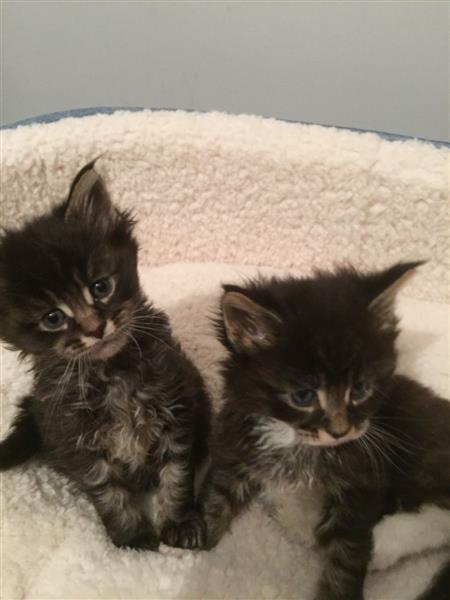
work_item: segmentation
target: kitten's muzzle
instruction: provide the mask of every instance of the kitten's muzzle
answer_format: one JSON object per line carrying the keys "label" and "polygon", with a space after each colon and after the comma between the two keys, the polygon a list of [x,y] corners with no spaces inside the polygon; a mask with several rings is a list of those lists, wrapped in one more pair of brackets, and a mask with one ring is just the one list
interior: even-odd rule
{"label": "kitten's muzzle", "polygon": [[87,350],[87,354],[93,358],[104,360],[113,356],[123,348],[126,343],[127,339],[126,335],[121,332],[114,332],[103,337],[96,342]]}
{"label": "kitten's muzzle", "polygon": [[103,337],[105,329],[106,323],[102,322],[95,327],[96,328],[92,328],[86,329],[84,326],[83,331],[87,336],[88,336],[97,338],[101,340]]}
{"label": "kitten's muzzle", "polygon": [[351,428],[346,415],[343,413],[336,413],[330,417],[328,426],[326,429],[327,433],[336,439],[346,436],[349,432]]}
{"label": "kitten's muzzle", "polygon": [[350,431],[350,427],[349,427],[344,431],[338,432],[331,430],[327,430],[327,433],[333,437],[334,439],[338,439],[346,436]]}

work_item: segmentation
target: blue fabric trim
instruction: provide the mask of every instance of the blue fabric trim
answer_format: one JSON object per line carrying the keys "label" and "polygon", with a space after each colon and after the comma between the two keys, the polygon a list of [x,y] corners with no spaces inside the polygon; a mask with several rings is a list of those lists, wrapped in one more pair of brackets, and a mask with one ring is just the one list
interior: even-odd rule
{"label": "blue fabric trim", "polygon": [[[77,118],[99,114],[112,114],[118,111],[138,112],[146,109],[142,107],[92,107],[56,112],[25,119],[11,124],[0,127],[1,130],[8,129],[14,129],[20,126],[24,126],[36,123],[52,123],[68,117]],[[373,133],[388,141],[418,140],[430,143],[437,147],[445,147],[450,148],[450,142],[441,141],[384,132],[373,130],[366,130],[358,128],[319,124],[307,122],[284,119],[275,119],[280,121],[292,123],[299,123],[311,125],[319,125],[323,127],[332,128],[360,133]],[[191,109],[159,108],[152,108],[153,111],[161,111],[165,110],[170,111],[182,110],[186,112],[208,112],[206,111],[198,111]]]}
{"label": "blue fabric trim", "polygon": [[47,114],[29,118],[18,121],[11,124],[3,125],[0,129],[14,129],[20,126],[30,125],[36,123],[52,123],[68,117],[79,118],[100,114],[113,114],[114,112],[123,110],[133,112],[144,110],[142,107],[92,107],[90,108],[85,108],[62,111]]}

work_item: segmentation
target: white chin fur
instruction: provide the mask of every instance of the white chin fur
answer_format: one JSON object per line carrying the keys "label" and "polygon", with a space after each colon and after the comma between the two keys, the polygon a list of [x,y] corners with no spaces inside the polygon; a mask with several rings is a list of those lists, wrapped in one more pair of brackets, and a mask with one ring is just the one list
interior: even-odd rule
{"label": "white chin fur", "polygon": [[296,433],[292,426],[285,422],[274,418],[261,419],[261,422],[258,427],[259,439],[258,445],[263,450],[268,450],[287,447],[293,444],[296,438]]}

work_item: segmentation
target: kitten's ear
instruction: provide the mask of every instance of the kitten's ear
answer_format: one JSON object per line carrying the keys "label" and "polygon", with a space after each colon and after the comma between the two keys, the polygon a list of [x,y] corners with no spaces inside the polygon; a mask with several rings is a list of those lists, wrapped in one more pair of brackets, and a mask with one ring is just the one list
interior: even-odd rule
{"label": "kitten's ear", "polygon": [[117,222],[118,214],[112,204],[108,193],[104,183],[101,177],[94,168],[95,160],[82,168],[76,176],[71,186],[66,205],[64,217],[66,222],[75,220],[89,226],[93,226],[108,231]]}
{"label": "kitten's ear", "polygon": [[415,272],[416,268],[422,265],[426,261],[416,261],[418,262],[399,263],[383,271],[376,273],[367,276],[365,284],[369,294],[369,309],[378,315],[387,324],[391,324],[395,320],[394,311],[395,300],[398,292],[401,288],[410,278]]}
{"label": "kitten's ear", "polygon": [[234,347],[239,350],[252,352],[261,349],[267,348],[273,345],[277,338],[282,322],[280,318],[271,311],[263,307],[252,300],[242,293],[235,291],[226,291],[222,299],[222,311],[224,324],[226,333],[229,340]]}

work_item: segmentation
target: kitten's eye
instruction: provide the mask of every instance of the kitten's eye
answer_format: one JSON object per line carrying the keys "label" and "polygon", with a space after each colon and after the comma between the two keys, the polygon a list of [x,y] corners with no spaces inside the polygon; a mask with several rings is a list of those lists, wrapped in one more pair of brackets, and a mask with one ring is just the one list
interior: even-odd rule
{"label": "kitten's eye", "polygon": [[48,330],[55,331],[61,328],[66,322],[66,315],[62,310],[58,309],[54,309],[42,317],[41,322],[44,328]]}
{"label": "kitten's eye", "polygon": [[102,299],[108,297],[112,293],[113,289],[113,282],[111,278],[103,278],[94,282],[89,288],[90,292],[94,299]]}
{"label": "kitten's eye", "polygon": [[351,392],[351,396],[352,400],[357,402],[365,399],[369,391],[369,387],[368,382],[362,379],[357,379],[352,383]]}
{"label": "kitten's eye", "polygon": [[291,394],[291,398],[294,403],[299,407],[308,407],[312,406],[315,402],[317,398],[317,394],[315,390],[311,389],[304,389],[306,390],[301,390]]}
{"label": "kitten's eye", "polygon": [[364,380],[360,379],[361,380],[356,380],[352,385],[352,390],[355,395],[362,395],[366,392],[367,388],[367,384]]}

